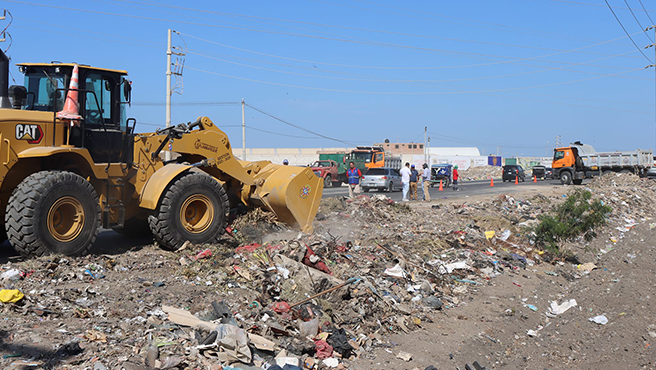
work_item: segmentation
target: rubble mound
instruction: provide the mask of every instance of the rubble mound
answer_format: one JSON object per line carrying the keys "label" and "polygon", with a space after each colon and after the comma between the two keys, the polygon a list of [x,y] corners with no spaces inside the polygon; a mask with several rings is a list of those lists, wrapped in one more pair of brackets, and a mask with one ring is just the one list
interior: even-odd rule
{"label": "rubble mound", "polygon": [[481,180],[493,178],[500,178],[502,174],[502,169],[498,166],[491,166],[488,165],[484,166],[471,167],[465,170],[459,170],[460,175],[463,179],[470,180]]}
{"label": "rubble mound", "polygon": [[[464,199],[426,203],[397,203],[383,195],[364,195],[351,199],[336,197],[323,200],[313,234],[303,234],[279,225],[270,213],[254,210],[237,217],[228,228],[221,245],[186,245],[173,253],[150,245],[112,255],[100,254],[76,258],[56,256],[12,261],[0,266],[0,314],[4,319],[0,328],[0,352],[17,357],[0,358],[0,367],[38,366],[45,368],[188,368],[256,369],[288,364],[307,368],[350,367],[353,361],[370,358],[377,348],[394,348],[389,336],[425,328],[428,323],[448,320],[452,309],[476,303],[482,286],[494,286],[497,278],[524,279],[547,260],[546,254],[531,243],[530,235],[541,214],[548,213],[565,199],[567,195],[553,194],[524,197],[502,194],[484,202]],[[614,208],[607,224],[601,232],[611,240],[619,240],[638,224],[651,219],[656,211],[656,183],[627,174],[610,174],[584,184],[595,197]],[[578,266],[568,273],[561,261],[557,272],[574,280],[585,274]],[[514,310],[506,310],[502,317],[514,315]],[[521,288],[521,284],[513,280],[511,287]]]}

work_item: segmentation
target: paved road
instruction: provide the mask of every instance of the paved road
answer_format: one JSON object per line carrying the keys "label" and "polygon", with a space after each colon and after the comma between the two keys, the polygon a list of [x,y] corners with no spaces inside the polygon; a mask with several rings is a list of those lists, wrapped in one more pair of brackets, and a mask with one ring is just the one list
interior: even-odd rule
{"label": "paved road", "polygon": [[[520,190],[524,186],[551,186],[560,185],[559,180],[546,180],[535,183],[531,181],[521,182],[516,185],[512,182],[503,182],[499,179],[494,181],[494,187],[490,187],[490,180],[470,181],[459,187],[460,191],[453,191],[451,187],[447,188],[440,192],[437,187],[430,188],[429,193],[432,199],[438,199],[460,197],[464,197],[470,195],[488,194],[509,193]],[[337,188],[324,188],[323,197],[348,196],[348,187],[344,185]],[[372,191],[364,194],[383,194],[396,201],[402,200],[402,191],[396,191],[391,193]],[[418,189],[418,197],[421,199],[422,195],[421,189]]]}

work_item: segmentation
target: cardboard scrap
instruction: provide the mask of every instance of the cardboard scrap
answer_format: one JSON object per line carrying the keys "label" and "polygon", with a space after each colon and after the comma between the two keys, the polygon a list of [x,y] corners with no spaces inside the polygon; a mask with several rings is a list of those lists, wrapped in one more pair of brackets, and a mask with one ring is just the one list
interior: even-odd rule
{"label": "cardboard scrap", "polygon": [[[169,315],[168,318],[173,323],[184,326],[197,327],[203,328],[211,331],[217,329],[217,324],[199,319],[188,311],[168,306],[163,305],[161,310]],[[259,335],[248,333],[248,337],[252,345],[259,350],[274,351],[275,343]]]}

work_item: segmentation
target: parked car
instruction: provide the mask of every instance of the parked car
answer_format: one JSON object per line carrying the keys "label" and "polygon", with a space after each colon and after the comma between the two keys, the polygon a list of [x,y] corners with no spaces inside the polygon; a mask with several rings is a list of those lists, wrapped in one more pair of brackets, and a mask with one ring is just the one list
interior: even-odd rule
{"label": "parked car", "polygon": [[371,189],[376,189],[380,191],[385,191],[390,192],[402,189],[401,176],[398,170],[390,168],[383,167],[381,168],[372,168],[367,170],[362,179],[360,185],[363,191],[367,192]]}
{"label": "parked car", "polygon": [[656,167],[652,167],[645,173],[645,177],[646,177],[649,179],[656,179]]}
{"label": "parked car", "polygon": [[503,172],[502,177],[503,182],[508,181],[513,181],[517,178],[519,180],[523,182],[525,181],[525,173],[523,168],[519,165],[506,165],[501,168]]}
{"label": "parked car", "polygon": [[545,179],[546,177],[546,167],[542,165],[537,165],[532,167],[532,176],[539,179]]}
{"label": "parked car", "polygon": [[439,184],[441,180],[444,187],[449,187],[452,182],[452,177],[453,165],[449,164],[436,164],[431,166],[431,181],[430,186],[432,187]]}

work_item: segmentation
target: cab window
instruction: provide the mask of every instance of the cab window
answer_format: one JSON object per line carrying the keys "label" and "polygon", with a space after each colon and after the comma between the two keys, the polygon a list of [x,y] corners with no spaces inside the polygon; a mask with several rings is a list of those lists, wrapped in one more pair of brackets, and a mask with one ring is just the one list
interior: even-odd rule
{"label": "cab window", "polygon": [[49,73],[45,71],[41,71],[41,73],[26,73],[24,85],[28,92],[26,109],[40,111],[59,111],[63,109],[65,92],[63,89],[67,87],[69,82],[67,76],[57,73]]}
{"label": "cab window", "polygon": [[383,153],[376,153],[375,156],[374,163],[383,161]]}
{"label": "cab window", "polygon": [[564,158],[565,154],[565,152],[563,151],[556,151],[554,155],[554,161],[556,161]]}
{"label": "cab window", "polygon": [[101,126],[103,123],[110,125],[115,121],[113,116],[111,107],[112,99],[112,82],[100,74],[94,73],[89,73],[85,80],[85,86],[87,91],[91,91],[94,93],[86,92],[85,115],[86,124]]}

